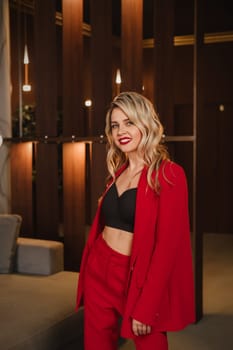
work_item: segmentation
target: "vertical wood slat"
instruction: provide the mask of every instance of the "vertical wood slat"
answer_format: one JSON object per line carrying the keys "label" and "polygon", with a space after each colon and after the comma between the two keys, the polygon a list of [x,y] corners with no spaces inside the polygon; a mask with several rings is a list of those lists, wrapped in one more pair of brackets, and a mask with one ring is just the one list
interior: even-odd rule
{"label": "vertical wood slat", "polygon": [[[102,193],[103,193],[106,182],[107,173],[106,160],[106,144],[104,143],[93,143],[91,148],[91,152],[90,161],[91,162],[90,169],[90,175],[91,197],[91,218],[93,219],[97,208],[98,200]],[[99,169],[96,172],[95,169]]]}
{"label": "vertical wood slat", "polygon": [[[220,139],[219,134],[220,129],[218,121],[219,112],[216,105],[208,104],[204,103],[202,114],[204,116],[201,121],[203,130],[205,134],[204,139],[204,143],[201,150],[201,157],[205,160],[202,165],[201,177],[202,187],[202,207],[204,210],[203,222],[202,224],[203,232],[209,232],[213,233],[217,232],[218,221],[221,214],[220,213],[224,206],[224,201],[219,201],[218,191],[219,189],[219,181],[217,177],[220,163],[219,154],[221,159],[223,153],[219,153],[218,147],[221,143]],[[216,202],[221,203],[221,206],[216,205]],[[216,199],[217,200],[213,200],[213,192]],[[220,191],[222,192],[223,188],[222,185]],[[221,173],[223,169],[221,166]],[[208,133],[206,132],[208,129]]]}
{"label": "vertical wood slat", "polygon": [[12,144],[10,151],[11,159],[11,198],[12,202],[11,203],[12,213],[18,214],[22,216],[23,222],[22,220],[21,236],[32,237],[34,236],[33,224],[33,212],[32,189],[32,142],[24,142],[26,143]]}
{"label": "vertical wood slat", "polygon": [[[232,159],[233,149],[232,137],[233,123],[233,103],[229,104],[225,104],[223,112],[218,111],[218,146],[217,150],[218,158],[217,162],[218,166],[217,173],[217,183],[218,203],[220,203],[221,208],[219,208],[218,219],[218,223],[217,232],[222,233],[226,232],[229,233],[233,233],[232,209],[233,187],[233,168],[232,164],[229,164],[229,160]],[[220,187],[219,184],[223,184]]]}
{"label": "vertical wood slat", "polygon": [[155,42],[154,49],[154,98],[155,105],[165,129],[165,133],[172,136],[174,133],[173,127],[174,121],[174,107],[173,84],[173,73],[174,51],[173,39],[174,35],[174,0],[154,0],[154,38]]}
{"label": "vertical wood slat", "polygon": [[42,136],[46,135],[53,136],[57,136],[57,90],[56,67],[56,37],[55,16],[56,10],[55,5],[55,1],[46,1],[35,0],[35,66],[36,116],[36,131],[38,136]]}
{"label": "vertical wood slat", "polygon": [[[55,1],[43,2],[45,1],[35,0],[35,62],[36,72],[35,76],[36,90],[36,130],[37,136],[57,136],[57,90],[56,67],[56,33],[55,14],[56,12]],[[58,239],[58,172],[57,149],[57,145],[45,144],[41,144],[37,144],[35,156],[36,172],[36,225],[37,237],[48,239]]]}
{"label": "vertical wood slat", "polygon": [[80,266],[81,258],[85,242],[85,184],[85,143],[67,143],[63,145],[63,200],[64,232],[65,254],[65,269],[78,271]]}
{"label": "vertical wood slat", "polygon": [[196,315],[196,321],[198,321],[202,318],[203,312],[203,297],[202,293],[203,285],[203,229],[204,221],[203,217],[205,210],[203,206],[202,196],[204,195],[203,179],[202,175],[203,169],[203,164],[206,160],[202,156],[202,152],[203,142],[205,138],[202,121],[203,116],[203,100],[204,96],[203,85],[203,74],[204,70],[203,63],[204,38],[203,19],[203,2],[200,0],[195,0],[194,5],[194,32],[195,40],[194,47],[193,92],[193,120],[195,141],[194,142],[193,165],[194,172],[193,181],[193,241],[194,266],[195,276]]}
{"label": "vertical wood slat", "polygon": [[112,21],[112,5],[110,0],[91,0],[90,2],[92,35],[91,38],[91,60],[92,82],[93,117],[93,127],[91,131],[91,135],[99,135],[104,133],[106,110],[112,98]]}
{"label": "vertical wood slat", "polygon": [[122,17],[121,24],[122,34],[121,38],[122,80],[122,91],[133,90],[142,93],[142,48],[143,40],[142,42],[143,34],[142,24],[143,20],[143,4],[142,0],[121,0],[122,12]]}
{"label": "vertical wood slat", "polygon": [[37,237],[45,239],[58,239],[58,226],[59,220],[58,197],[58,158],[57,145],[53,144],[39,143],[36,147],[36,219]]}
{"label": "vertical wood slat", "polygon": [[83,37],[82,33],[83,13],[83,0],[75,1],[69,1],[63,0],[62,12],[63,14],[63,136],[69,136],[74,135],[83,136],[84,130],[83,105],[84,104],[83,97]]}

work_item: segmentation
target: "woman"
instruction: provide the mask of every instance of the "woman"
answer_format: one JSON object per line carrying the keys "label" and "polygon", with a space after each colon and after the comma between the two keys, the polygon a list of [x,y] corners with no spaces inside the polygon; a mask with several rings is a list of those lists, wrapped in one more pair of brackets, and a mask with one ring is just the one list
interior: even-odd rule
{"label": "woman", "polygon": [[[133,339],[137,350],[164,350],[168,349],[166,332],[181,329],[194,321],[194,293],[188,210],[187,188],[185,174],[180,166],[170,161],[166,149],[161,143],[163,128],[151,102],[143,96],[134,92],[122,92],[112,102],[106,117],[106,133],[108,140],[107,164],[110,176],[106,189],[101,198],[83,255],[80,273],[77,297],[77,309],[84,295],[84,336],[85,350],[110,350],[117,349],[117,341],[119,336]],[[119,317],[123,321],[119,328]]]}

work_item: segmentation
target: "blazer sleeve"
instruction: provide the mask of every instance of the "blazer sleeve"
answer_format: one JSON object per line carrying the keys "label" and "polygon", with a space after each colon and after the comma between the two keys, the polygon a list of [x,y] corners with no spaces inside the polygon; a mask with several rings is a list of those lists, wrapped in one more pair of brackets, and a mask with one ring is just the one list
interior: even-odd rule
{"label": "blazer sleeve", "polygon": [[165,291],[169,283],[169,278],[174,268],[179,251],[183,239],[185,235],[189,235],[189,225],[188,202],[186,177],[182,168],[173,162],[165,168],[165,173],[161,183],[160,203],[159,207],[156,245],[151,260],[146,280],[145,281],[141,293],[131,316],[135,319],[144,323],[153,325],[159,316],[160,305]]}

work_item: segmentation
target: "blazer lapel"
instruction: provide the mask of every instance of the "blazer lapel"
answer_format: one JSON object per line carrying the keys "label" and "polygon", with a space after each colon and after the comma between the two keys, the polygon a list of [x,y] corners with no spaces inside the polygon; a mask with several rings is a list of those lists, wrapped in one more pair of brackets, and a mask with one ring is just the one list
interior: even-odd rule
{"label": "blazer lapel", "polygon": [[145,167],[140,178],[138,185],[136,201],[135,223],[134,228],[134,235],[132,251],[131,260],[131,264],[133,264],[137,256],[140,249],[145,243],[146,235],[153,233],[156,225],[156,210],[158,197],[154,190],[150,188],[147,182],[147,168]]}

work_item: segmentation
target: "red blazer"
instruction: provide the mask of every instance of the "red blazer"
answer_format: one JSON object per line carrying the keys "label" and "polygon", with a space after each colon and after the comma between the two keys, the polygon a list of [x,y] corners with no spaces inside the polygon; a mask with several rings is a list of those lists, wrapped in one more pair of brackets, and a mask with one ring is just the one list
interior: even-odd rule
{"label": "red blazer", "polygon": [[[161,188],[159,195],[147,185],[147,167],[144,168],[138,183],[133,243],[128,281],[126,288],[127,297],[125,310],[122,322],[121,335],[126,338],[133,337],[131,326],[133,318],[146,324],[151,325],[158,331],[171,331],[178,330],[195,321],[194,292],[191,245],[189,226],[187,187],[186,179],[183,169],[175,163],[165,160],[161,165],[159,171],[159,180]],[[83,254],[78,285],[77,300],[77,310],[80,304],[83,292],[83,285],[85,268],[90,248],[97,237],[103,230],[105,224],[101,220],[101,214],[102,198],[96,213]],[[123,166],[118,172],[117,177],[127,167]],[[112,182],[110,182],[103,195],[104,196]]]}

